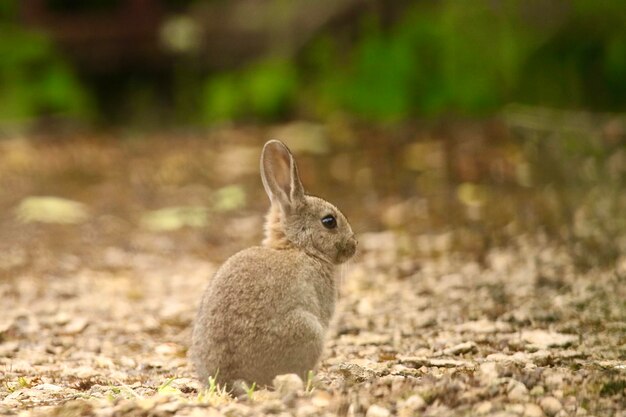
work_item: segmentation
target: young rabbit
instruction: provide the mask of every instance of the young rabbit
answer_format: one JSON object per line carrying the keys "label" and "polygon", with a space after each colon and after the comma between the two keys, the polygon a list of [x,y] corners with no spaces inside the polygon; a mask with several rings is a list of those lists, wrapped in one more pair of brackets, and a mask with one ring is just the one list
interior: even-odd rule
{"label": "young rabbit", "polygon": [[271,203],[265,226],[265,238],[260,247],[253,247],[237,253],[225,262],[210,281],[204,293],[194,326],[190,358],[202,382],[206,384],[210,375],[216,377],[219,383],[231,388],[243,381],[249,386],[254,383],[261,387],[271,384],[274,377],[280,374],[294,373],[305,379],[309,370],[315,369],[323,349],[327,327],[334,310],[337,290],[334,276],[335,266],[351,258],[356,251],[357,241],[345,216],[333,205],[319,198],[305,194],[294,158],[287,147],[281,141],[271,140],[265,144],[261,155],[260,168],[262,181]]}

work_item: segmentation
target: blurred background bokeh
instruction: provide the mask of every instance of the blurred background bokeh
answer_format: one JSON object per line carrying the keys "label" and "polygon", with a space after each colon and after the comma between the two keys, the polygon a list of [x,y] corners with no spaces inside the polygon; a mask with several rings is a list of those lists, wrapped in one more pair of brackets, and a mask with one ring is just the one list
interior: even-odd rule
{"label": "blurred background bokeh", "polygon": [[297,118],[328,120],[343,115],[371,122],[395,122],[452,115],[486,116],[510,103],[599,111],[620,110],[626,103],[626,34],[623,4],[617,0],[592,3],[582,0],[506,0],[466,2],[446,1],[381,1],[347,0],[312,2],[303,1],[97,0],[10,0],[2,2],[1,74],[3,95],[0,117],[7,121],[22,121],[45,117],[62,117],[85,123],[153,125],[209,125],[226,121],[273,121]]}
{"label": "blurred background bokeh", "polygon": [[[297,154],[306,188],[340,205],[360,232],[386,230],[397,235],[398,257],[435,256],[457,250],[482,260],[486,250],[528,232],[564,242],[583,268],[614,263],[626,246],[626,195],[622,191],[626,176],[626,10],[621,0],[477,0],[473,1],[279,0],[5,0],[0,3],[0,198],[5,250],[3,271],[48,260],[60,253],[68,254],[70,263],[101,257],[101,247],[149,247],[161,251],[199,251],[218,258],[261,237],[261,214],[267,203],[258,179],[258,157],[262,143],[269,138],[283,138]],[[373,245],[385,245],[380,236]],[[20,252],[20,243],[31,248]]]}

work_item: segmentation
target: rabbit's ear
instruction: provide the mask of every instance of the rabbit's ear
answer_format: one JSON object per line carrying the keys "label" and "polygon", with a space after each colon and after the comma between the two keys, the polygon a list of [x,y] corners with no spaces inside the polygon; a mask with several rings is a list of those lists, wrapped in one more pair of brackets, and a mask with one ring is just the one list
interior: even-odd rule
{"label": "rabbit's ear", "polygon": [[278,203],[284,211],[291,208],[299,201],[304,199],[304,190],[298,174],[298,170],[294,157],[286,146],[281,142],[277,140],[271,140],[266,143],[262,151],[260,168],[263,185],[272,203]]}

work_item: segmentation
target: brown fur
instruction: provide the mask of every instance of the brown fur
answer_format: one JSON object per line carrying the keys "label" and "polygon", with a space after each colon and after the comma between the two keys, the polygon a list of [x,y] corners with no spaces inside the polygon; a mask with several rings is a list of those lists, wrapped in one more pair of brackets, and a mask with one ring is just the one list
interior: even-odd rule
{"label": "brown fur", "polygon": [[283,230],[280,209],[276,206],[272,205],[269,210],[266,216],[266,220],[264,229],[265,235],[262,245],[268,247],[280,250],[283,249],[292,249],[294,246],[287,238]]}
{"label": "brown fur", "polygon": [[[263,246],[246,249],[234,255],[225,262],[210,281],[204,293],[194,327],[190,358],[202,382],[206,384],[210,376],[217,376],[218,382],[232,387],[236,381],[255,382],[260,386],[269,385],[277,374],[295,373],[306,379],[307,371],[315,369],[323,349],[326,331],[335,306],[337,291],[334,274],[336,265],[349,259],[355,252],[357,242],[346,219],[337,208],[322,199],[304,194],[294,159],[285,145],[278,141],[268,141],[263,150],[261,160],[261,174],[264,186],[272,204],[267,216]],[[330,214],[337,218],[337,227],[331,230],[324,228],[319,219]]]}

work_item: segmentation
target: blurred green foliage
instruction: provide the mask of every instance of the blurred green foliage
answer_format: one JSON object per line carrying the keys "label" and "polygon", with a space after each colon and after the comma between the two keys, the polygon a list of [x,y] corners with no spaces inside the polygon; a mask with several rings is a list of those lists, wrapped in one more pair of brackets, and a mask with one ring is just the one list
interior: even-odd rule
{"label": "blurred green foliage", "polygon": [[[537,105],[622,111],[626,102],[626,9],[621,1],[604,1],[597,4],[582,0],[560,5],[565,11],[544,11],[538,7],[551,2],[528,3],[516,0],[462,2],[449,0],[437,2],[416,2],[393,27],[383,30],[373,15],[362,26],[362,35],[348,55],[328,37],[319,40],[309,51],[309,58],[315,67],[313,88],[322,113],[343,110],[371,120],[392,120],[412,115],[440,115],[448,113],[479,115],[513,101]],[[557,15],[554,22],[549,21],[551,14]]]}
{"label": "blurred green foliage", "polygon": [[428,2],[415,5],[398,24],[386,31],[381,30],[373,18],[364,25],[364,35],[344,65],[337,67],[338,50],[325,39],[315,54],[326,55],[322,61],[319,82],[321,92],[330,96],[324,98],[325,102],[337,104],[346,110],[365,117],[384,120],[395,119],[417,114],[435,115],[455,111],[479,111],[493,108],[507,101],[519,75],[520,62],[529,49],[531,44],[528,34],[518,27],[514,15],[506,13],[493,14],[484,2],[442,2],[438,4]]}
{"label": "blurred green foliage", "polygon": [[223,73],[208,77],[204,85],[202,101],[203,101],[201,119],[206,122],[224,121],[254,116],[265,119],[270,119],[284,112],[294,100],[296,91],[298,85],[296,68],[286,59],[263,59],[243,70]]}
{"label": "blurred green foliage", "polygon": [[90,111],[88,96],[74,75],[71,69],[54,48],[50,41],[43,35],[22,29],[11,21],[15,14],[15,3],[7,1],[2,3],[0,10],[0,66],[0,120],[19,121],[41,116],[60,114],[81,118],[87,116]]}
{"label": "blurred green foliage", "polygon": [[[175,64],[180,75],[172,84],[173,96],[181,98],[171,103],[171,122],[209,123],[242,119],[273,120],[286,116],[324,118],[340,113],[374,122],[393,122],[416,116],[436,117],[450,114],[480,116],[513,102],[535,105],[622,112],[626,106],[626,8],[621,0],[604,0],[599,2],[548,0],[529,2],[518,0],[478,0],[469,2],[442,0],[413,2],[392,25],[376,13],[359,14],[354,28],[330,27],[315,36],[294,58],[269,51],[265,57],[219,73],[203,72],[190,55]],[[96,88],[80,84],[67,63],[44,36],[27,31],[12,23],[17,1],[0,2],[0,119],[18,120],[49,114],[63,114],[79,118],[89,117]],[[133,114],[150,114],[152,100],[145,100]],[[159,87],[155,85],[150,97],[158,95]],[[56,8],[63,7],[64,1],[55,1]],[[94,8],[106,2],[94,0]],[[357,35],[340,36],[346,30]],[[126,101],[134,100],[132,91]]]}

